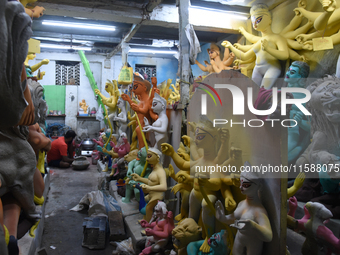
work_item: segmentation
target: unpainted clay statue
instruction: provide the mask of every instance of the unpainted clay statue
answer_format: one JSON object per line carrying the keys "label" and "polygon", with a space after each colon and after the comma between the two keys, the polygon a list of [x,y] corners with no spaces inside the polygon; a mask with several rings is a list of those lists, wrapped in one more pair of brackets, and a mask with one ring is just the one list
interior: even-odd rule
{"label": "unpainted clay statue", "polygon": [[[172,89],[171,91],[170,86],[174,88],[173,85],[172,83],[171,85],[172,79],[168,79],[167,81],[164,81],[158,85],[159,92],[158,94],[167,101],[167,104],[172,103],[170,102],[172,97],[170,96],[172,95],[174,96],[175,94],[173,94]],[[177,95],[177,90],[174,90],[174,92]],[[179,89],[179,85],[178,84],[178,89]],[[178,91],[178,96],[179,94],[179,90]]]}
{"label": "unpainted clay statue", "polygon": [[295,197],[292,197],[289,202],[289,209],[294,212],[289,215],[287,220],[290,221],[295,231],[303,232],[306,236],[306,240],[303,244],[301,251],[303,255],[319,255],[319,245],[326,248],[326,254],[340,254],[340,241],[333,233],[330,229],[325,226],[325,224],[333,216],[331,212],[323,205],[317,202],[308,202],[304,207],[304,212],[305,214],[302,219],[298,220],[294,219],[294,214],[298,205]]}
{"label": "unpainted clay statue", "polygon": [[111,122],[112,122],[116,114],[118,98],[119,98],[120,94],[118,87],[118,84],[116,80],[112,80],[112,82],[108,80],[107,81],[105,84],[105,91],[109,93],[109,97],[105,97],[100,91],[99,89],[95,89],[95,94],[99,95],[101,97],[103,104],[107,106],[108,110],[108,117]]}
{"label": "unpainted clay statue", "polygon": [[[32,66],[31,67],[28,63],[29,60],[32,60],[36,58],[36,54],[32,53],[34,54],[28,54],[24,63],[25,65],[26,70],[26,74],[28,78],[33,77],[33,73],[39,69],[42,65],[46,65],[49,64],[49,60],[48,59],[44,59],[40,62]],[[41,72],[39,76],[36,76],[38,80],[41,80],[45,74],[45,72]]]}
{"label": "unpainted clay statue", "polygon": [[145,116],[144,119],[144,123],[145,125],[143,129],[143,132],[154,132],[155,136],[156,143],[155,146],[158,150],[161,150],[161,144],[167,141],[168,136],[167,134],[168,122],[168,118],[166,114],[166,107],[167,103],[165,99],[161,97],[160,96],[159,94],[155,93],[152,103],[152,108],[151,106],[152,111],[158,115],[158,117],[156,121],[150,125],[148,120]]}
{"label": "unpainted clay statue", "polygon": [[[29,125],[34,123],[34,108],[29,89],[27,83],[25,69],[23,64],[27,53],[28,46],[27,41],[32,34],[30,18],[26,15],[23,6],[17,2],[9,2],[5,0],[1,0],[0,3],[0,57],[2,60],[0,64],[0,98],[2,110],[0,114],[1,123],[0,126],[0,159],[1,163],[0,174],[0,196],[2,200],[5,193],[10,195],[9,189],[15,191],[15,196],[19,198],[22,194],[25,205],[26,211],[35,211],[35,206],[33,200],[34,195],[33,190],[33,178],[35,166],[35,159],[34,152],[30,146],[18,127],[12,129],[12,126],[19,125]],[[2,203],[0,199],[0,254],[8,255],[7,245],[18,251],[16,236],[10,236],[8,229],[4,226],[3,209]],[[17,156],[17,150],[21,150],[20,155]],[[15,164],[18,159],[20,161],[19,165]],[[19,185],[13,189],[13,185]],[[15,225],[15,232],[18,226]],[[29,161],[25,162],[26,157]]]}
{"label": "unpainted clay statue", "polygon": [[45,124],[47,109],[48,108],[46,102],[43,98],[44,94],[44,89],[39,82],[37,82],[31,79],[30,78],[27,82],[30,89],[31,96],[35,110],[35,120],[39,125],[41,129],[45,131],[46,127],[45,128]]}
{"label": "unpainted clay statue", "polygon": [[[339,181],[340,175],[335,166],[340,163],[340,151],[339,147],[340,141],[339,129],[340,117],[339,109],[340,95],[340,79],[332,76],[329,76],[318,80],[308,86],[307,88],[311,93],[311,99],[307,105],[312,115],[311,124],[311,128],[312,142],[301,156],[297,159],[296,164],[300,166],[307,164],[313,165],[317,168],[319,165],[319,169],[318,173],[324,194],[316,194],[318,195],[311,200],[314,202],[319,202],[325,205],[332,213],[334,218],[340,218],[340,206],[338,198],[340,194]],[[301,198],[300,194],[296,193],[299,200]]]}
{"label": "unpainted clay statue", "polygon": [[[29,133],[27,139],[34,151],[37,159],[37,164],[34,175],[34,200],[36,204],[41,205],[44,203],[44,199],[43,194],[45,187],[44,180],[41,173],[45,174],[44,164],[45,156],[47,152],[51,149],[51,140],[47,137],[45,135],[41,129],[38,121],[33,125],[28,126]],[[46,107],[46,102],[42,99],[43,94],[41,90],[37,90],[41,93],[37,94],[33,91],[34,87],[29,84],[31,92],[31,94],[36,96],[32,99],[35,106],[35,112],[36,120],[40,120],[40,114],[38,113],[42,111],[39,104],[41,103],[43,108],[44,101]],[[40,84],[40,89],[43,87]]]}
{"label": "unpainted clay statue", "polygon": [[0,91],[1,103],[0,120],[7,120],[0,123],[0,127],[6,127],[18,125],[29,125],[34,123],[34,109],[29,89],[26,85],[27,83],[24,62],[27,55],[28,46],[27,41],[30,37],[32,33],[31,24],[31,20],[29,16],[24,14],[24,8],[20,3],[11,1],[11,2],[4,1],[0,13],[0,22],[1,26],[0,33],[0,41],[2,46],[0,48],[0,56],[3,61],[0,61]]}
{"label": "unpainted clay statue", "polygon": [[261,87],[268,89],[272,88],[276,80],[281,75],[281,66],[279,60],[287,60],[289,57],[289,51],[286,38],[280,35],[273,33],[271,28],[272,18],[267,5],[263,4],[256,4],[252,6],[250,11],[253,28],[262,33],[262,39],[253,44],[251,48],[248,51],[244,52],[235,48],[229,41],[224,41],[221,45],[229,49],[234,53],[236,57],[244,61],[252,59],[256,56],[256,64],[252,76],[252,80]]}
{"label": "unpainted clay statue", "polygon": [[296,12],[300,12],[302,16],[307,18],[312,24],[316,30],[314,32],[306,34],[306,32],[300,34],[296,36],[296,40],[301,45],[303,49],[309,50],[313,50],[313,43],[312,39],[316,38],[320,38],[325,36],[330,38],[334,46],[335,45],[340,43],[340,31],[339,33],[340,25],[340,17],[339,19],[340,10],[335,0],[331,0],[329,1],[319,1],[322,5],[324,12],[316,12],[308,11],[305,9],[300,7],[295,9]]}
{"label": "unpainted clay statue", "polygon": [[[200,249],[204,252],[209,252],[210,248],[208,244],[208,240],[215,232],[215,224],[214,213],[205,199],[208,199],[210,203],[216,203],[218,192],[221,190],[222,184],[220,173],[205,171],[197,171],[196,166],[203,168],[206,166],[221,164],[229,158],[229,133],[227,129],[220,129],[214,128],[212,122],[207,117],[202,115],[199,122],[196,124],[195,137],[195,141],[197,148],[202,150],[204,154],[194,161],[187,161],[183,159],[176,153],[171,145],[166,143],[162,144],[162,152],[172,158],[179,169],[186,171],[190,171],[194,177],[194,185],[190,194],[189,205],[189,217],[198,222],[200,215],[202,215],[202,221],[204,225],[205,233],[205,240]],[[218,140],[222,142],[218,148]],[[231,196],[231,192],[226,195]]]}
{"label": "unpainted clay statue", "polygon": [[[12,252],[17,249],[16,244],[18,223],[21,210],[21,206],[17,199],[10,193],[6,193],[3,197],[4,223],[8,230],[8,232],[11,237],[9,245],[9,250]],[[40,159],[44,161],[45,157],[44,158],[45,153],[49,151],[51,147],[51,140],[44,135],[37,121],[34,125],[28,126],[28,135],[27,140],[34,150],[36,157],[38,163],[40,155],[44,159]],[[29,84],[33,102],[35,107],[35,112],[36,120],[40,118],[39,112],[41,111],[40,104],[46,107],[46,103],[43,99],[42,87],[39,83],[30,80],[28,84]],[[37,168],[36,166],[33,179],[34,189],[34,202],[39,205],[43,205],[44,201],[43,193],[45,188],[44,180],[38,167],[42,168],[37,163]],[[35,86],[32,86],[32,81]],[[41,215],[37,214],[38,218]]]}
{"label": "unpainted clay statue", "polygon": [[[19,219],[21,208],[31,216],[36,212],[34,201],[33,178],[35,171],[36,161],[34,151],[27,141],[28,128],[16,126],[19,125],[30,125],[34,123],[34,108],[29,88],[27,84],[25,69],[23,64],[27,53],[28,46],[27,41],[32,34],[30,17],[26,14],[23,6],[18,2],[11,2],[0,0],[0,19],[0,57],[3,61],[0,64],[0,98],[2,110],[0,116],[1,120],[0,131],[0,196],[4,204],[4,211],[8,212],[10,210],[18,215],[13,215],[15,219]],[[18,252],[16,236],[17,222],[5,222],[9,215],[3,215],[3,208],[1,204],[0,209],[0,225],[6,224],[10,227],[5,230],[6,241],[10,248]],[[1,239],[0,254],[7,254],[7,248]],[[7,208],[7,202],[5,196],[10,198],[10,202],[13,208]],[[1,227],[1,233],[2,235],[5,228]],[[11,203],[15,201],[16,204]]]}
{"label": "unpainted clay statue", "polygon": [[146,206],[146,213],[143,219],[150,223],[151,217],[152,219],[153,210],[158,201],[164,199],[164,193],[167,189],[166,174],[162,166],[159,162],[162,154],[158,149],[154,148],[150,148],[147,152],[147,157],[146,159],[149,165],[152,165],[152,171],[148,177],[149,178],[144,178],[135,173],[131,174],[134,181],[145,183],[140,186],[143,188],[144,193],[148,193],[145,199],[148,203]]}
{"label": "unpainted clay statue", "polygon": [[240,178],[241,183],[240,188],[242,194],[246,195],[246,199],[240,202],[237,206],[234,212],[227,215],[225,215],[224,207],[220,201],[217,201],[215,205],[216,213],[216,218],[221,222],[227,225],[230,225],[238,229],[237,233],[234,240],[232,254],[237,255],[243,255],[245,251],[249,255],[261,255],[263,248],[263,242],[270,242],[273,237],[271,226],[266,209],[263,207],[262,202],[259,196],[259,192],[263,186],[262,181],[255,173],[249,172],[242,172]]}
{"label": "unpainted clay statue", "polygon": [[[310,142],[310,120],[308,120],[306,115],[304,115],[298,107],[294,104],[292,105],[289,113],[290,115],[290,119],[294,119],[297,123],[296,127],[292,121],[290,129],[288,127],[288,163],[295,163],[296,159],[301,155],[308,146]],[[291,64],[288,70],[285,77],[284,81],[288,83],[286,87],[295,87],[304,88],[306,83],[306,78],[308,77],[310,68],[308,64],[300,61],[296,61]],[[300,99],[306,96],[302,93],[292,92],[294,99]]]}
{"label": "unpainted clay statue", "polygon": [[34,151],[37,159],[37,164],[34,176],[34,194],[35,192],[34,200],[36,204],[42,205],[44,201],[43,193],[45,187],[43,178],[41,173],[45,173],[44,163],[46,154],[51,148],[51,140],[47,137],[45,135],[40,126],[41,125],[45,126],[45,119],[47,108],[46,102],[43,98],[43,87],[37,82],[29,79],[28,84],[31,92],[32,98],[35,108],[35,118],[36,124],[28,126],[29,135],[27,139]]}
{"label": "unpainted clay statue", "polygon": [[[208,242],[211,248],[208,254],[213,255],[225,255],[230,253],[230,249],[228,248],[228,244],[227,242],[228,238],[227,231],[223,230],[218,233],[213,234],[208,240]],[[191,242],[187,247],[187,254],[190,255],[202,255],[207,254],[199,250],[200,247],[204,241],[200,240],[201,241]]]}
{"label": "unpainted clay statue", "polygon": [[173,178],[178,183],[173,187],[171,191],[175,194],[180,191],[181,197],[181,205],[180,214],[178,214],[175,218],[176,221],[180,221],[185,218],[189,217],[189,200],[190,192],[192,191],[193,187],[193,183],[194,179],[191,177],[189,172],[181,170],[179,171],[175,174],[173,166],[170,163],[169,168],[169,176]]}
{"label": "unpainted clay statue", "polygon": [[[190,175],[189,171],[180,170],[175,174],[173,166],[169,163],[169,176],[174,179],[178,183],[170,190],[175,194],[180,191],[181,197],[181,205],[180,214],[175,216],[175,220],[179,222],[184,219],[188,217],[189,213],[189,197],[193,187],[193,179]],[[190,136],[182,136],[184,144],[181,142],[179,147],[177,153],[180,157],[187,161],[190,161]],[[188,146],[184,146],[185,143]]]}
{"label": "unpainted clay statue", "polygon": [[[2,110],[0,116],[2,120],[7,120],[1,122],[0,143],[0,159],[1,163],[0,174],[0,180],[2,185],[0,189],[0,197],[9,192],[21,205],[21,207],[30,215],[36,212],[34,201],[33,178],[36,166],[36,160],[34,151],[27,141],[28,129],[20,126],[12,127],[20,123],[24,123],[27,125],[33,124],[34,120],[34,109],[28,86],[26,86],[26,75],[21,76],[23,69],[23,65],[27,52],[27,41],[31,34],[31,21],[29,16],[25,14],[24,7],[18,2],[4,2],[0,12],[0,23],[2,27],[0,30],[0,41],[3,45],[0,50],[0,57],[5,61],[1,61],[0,68],[1,94],[0,92]],[[30,104],[29,111],[24,112],[28,102]],[[29,99],[25,101],[27,95],[29,95]],[[24,95],[27,90],[28,94]],[[11,102],[15,102],[13,106]],[[12,53],[7,55],[10,51]],[[33,117],[31,120],[31,113]]]}
{"label": "unpainted clay statue", "polygon": [[79,103],[80,108],[79,110],[80,114],[82,112],[85,114],[87,114],[87,112],[89,105],[87,105],[85,99],[81,99],[83,100]]}
{"label": "unpainted clay statue", "polygon": [[[340,116],[339,112],[340,90],[340,79],[330,76],[329,76],[312,83],[307,88],[311,93],[311,99],[309,102],[310,111],[312,115],[311,125],[312,137],[312,142],[307,149],[298,160],[296,164],[301,165],[305,163],[314,164],[326,164],[324,165],[339,163],[339,128]],[[339,178],[340,175],[333,171],[327,171],[331,178]]]}
{"label": "unpainted clay statue", "polygon": [[139,255],[155,254],[162,251],[162,250],[167,244],[170,239],[172,230],[174,229],[173,213],[167,210],[165,202],[159,201],[154,208],[154,212],[157,219],[151,223],[147,222],[146,220],[142,220],[140,223],[142,227],[146,228],[145,230],[147,237],[146,241],[145,248]]}
{"label": "unpainted clay statue", "polygon": [[230,53],[229,54],[229,49],[226,49],[224,53],[224,57],[222,61],[221,56],[221,49],[217,45],[212,43],[209,49],[207,49],[209,55],[210,61],[210,63],[209,63],[205,61],[206,66],[203,65],[196,60],[196,63],[202,71],[212,73],[218,73],[222,71],[223,70],[229,70],[234,68],[230,67],[230,64],[231,66],[234,60],[235,56],[234,52]]}
{"label": "unpainted clay statue", "polygon": [[170,93],[168,101],[171,104],[173,104],[179,101],[180,99],[180,84],[179,80],[176,80],[176,85],[175,87],[172,83],[171,86],[171,87],[173,91]]}
{"label": "unpainted clay statue", "polygon": [[128,121],[127,117],[126,106],[125,102],[120,96],[118,99],[117,106],[121,111],[117,116],[113,118],[113,121],[117,121],[118,123],[119,128],[118,133],[120,136],[122,133],[126,133],[128,125]]}
{"label": "unpainted clay statue", "polygon": [[[133,186],[140,182],[133,181],[132,174],[134,173],[140,176],[142,173],[146,162],[147,152],[145,147],[144,147],[138,151],[137,158],[129,162],[128,167],[127,177],[126,184],[126,188],[125,197],[122,198],[122,202],[129,203],[131,196],[133,190],[137,201],[139,201],[139,190]],[[148,165],[146,169],[145,175],[142,177],[148,178],[152,170],[152,168]]]}
{"label": "unpainted clay statue", "polygon": [[[294,18],[290,22],[279,34],[287,40],[289,54],[289,58],[295,61],[306,61],[306,59],[303,55],[299,55],[295,50],[301,50],[307,48],[303,45],[296,41],[295,42],[295,38],[302,33],[306,33],[312,26],[312,21],[310,20],[304,25],[300,27],[303,16],[299,10],[305,10],[307,2],[304,0],[300,0],[298,4],[298,8],[294,10],[295,14]],[[239,27],[239,32],[250,42],[254,44],[261,40],[262,36],[257,36],[247,32],[243,27]],[[237,43],[233,45],[234,47],[244,52],[245,52],[252,48],[252,45],[241,45]],[[256,59],[250,60],[244,62],[241,60],[236,60],[235,63],[236,64],[250,63]]]}
{"label": "unpainted clay statue", "polygon": [[177,251],[177,255],[187,255],[187,246],[189,243],[201,240],[202,228],[192,219],[190,218],[186,218],[179,222],[177,226],[173,229],[172,234],[175,238],[173,242],[174,247]]}

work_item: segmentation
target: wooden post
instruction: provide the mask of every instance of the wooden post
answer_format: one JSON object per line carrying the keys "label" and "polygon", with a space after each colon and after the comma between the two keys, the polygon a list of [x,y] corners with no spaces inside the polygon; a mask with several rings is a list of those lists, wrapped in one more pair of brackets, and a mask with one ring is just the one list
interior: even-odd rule
{"label": "wooden post", "polygon": [[180,103],[183,108],[189,100],[189,79],[191,72],[191,68],[189,60],[189,55],[190,45],[185,32],[185,28],[189,23],[189,12],[190,0],[181,0],[177,2],[179,14],[179,65],[180,87],[180,96],[181,94]]}

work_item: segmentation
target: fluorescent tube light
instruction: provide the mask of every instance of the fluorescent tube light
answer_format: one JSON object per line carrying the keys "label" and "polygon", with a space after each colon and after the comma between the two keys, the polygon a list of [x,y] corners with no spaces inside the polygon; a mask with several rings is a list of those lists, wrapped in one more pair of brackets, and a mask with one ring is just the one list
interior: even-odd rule
{"label": "fluorescent tube light", "polygon": [[59,49],[66,49],[64,50],[72,49],[77,50],[90,51],[93,50],[89,47],[76,46],[72,45],[72,47],[69,45],[65,45],[49,44],[41,43],[40,46],[42,48]]}
{"label": "fluorescent tube light", "polygon": [[[71,39],[58,38],[46,37],[33,37],[34,39],[39,40],[51,41],[58,42],[71,42]],[[86,41],[82,40],[72,39],[72,42],[75,43],[90,43],[90,41]]]}
{"label": "fluorescent tube light", "polygon": [[94,29],[110,31],[115,31],[115,27],[114,26],[100,25],[95,24],[77,23],[69,22],[51,21],[43,21],[42,24],[45,25],[57,26],[64,27],[80,28],[87,29]]}
{"label": "fluorescent tube light", "polygon": [[155,47],[173,47],[175,45],[175,41],[173,40],[161,40],[153,39],[152,42],[152,46]]}
{"label": "fluorescent tube light", "polygon": [[[202,7],[196,6],[190,6],[189,11],[189,20],[198,20],[213,19],[219,22],[225,22],[225,20],[239,19],[240,20],[247,20],[249,15],[249,14],[235,12],[231,11],[227,11],[221,10]],[[190,21],[190,23],[194,23],[192,22]]]}
{"label": "fluorescent tube light", "polygon": [[129,51],[129,53],[142,53],[159,54],[176,54],[177,52],[178,51],[172,50],[160,50],[148,49],[132,48]]}

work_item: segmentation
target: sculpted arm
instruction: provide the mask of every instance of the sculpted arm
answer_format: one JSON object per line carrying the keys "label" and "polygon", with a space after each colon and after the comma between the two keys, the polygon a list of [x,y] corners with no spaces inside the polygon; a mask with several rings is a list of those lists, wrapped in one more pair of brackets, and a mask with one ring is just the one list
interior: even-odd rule
{"label": "sculpted arm", "polygon": [[[227,184],[229,185],[222,185],[221,192],[225,200],[225,207],[228,211],[232,211],[236,206],[236,203],[233,197],[233,195],[230,189],[230,185],[233,185],[231,184]],[[232,183],[232,181],[230,182]],[[222,181],[223,183],[223,180]]]}
{"label": "sculpted arm", "polygon": [[294,115],[294,119],[298,122],[298,126],[300,127],[304,130],[308,132],[310,132],[311,128],[310,122],[308,121],[302,112],[297,112],[295,116]]}
{"label": "sculpted arm", "polygon": [[176,153],[171,145],[167,143],[162,143],[161,146],[162,153],[166,155],[171,157],[175,163],[178,168],[185,171],[190,171],[190,161],[186,161],[183,159]]}
{"label": "sculpted arm", "polygon": [[234,51],[235,56],[241,59],[242,60],[248,60],[249,58],[253,58],[253,57],[255,54],[256,53],[252,50],[254,46],[251,49],[244,53],[241,51],[237,49],[228,41],[223,41],[222,46],[223,46],[230,49],[233,53]]}
{"label": "sculpted arm", "polygon": [[103,152],[108,154],[109,155],[114,158],[118,156],[117,153],[116,153],[112,150],[108,151],[106,148],[102,148],[102,150]]}
{"label": "sculpted arm", "polygon": [[[220,190],[221,186],[221,179],[219,178],[198,178],[199,185],[202,187],[204,187],[204,191],[205,190],[217,191]],[[197,174],[196,175],[197,177]]]}
{"label": "sculpted arm", "polygon": [[229,157],[229,137],[230,139],[229,130],[224,128],[222,129],[220,129],[219,135],[222,142],[222,143],[218,152],[218,154],[215,160],[216,164],[220,164],[227,160]]}
{"label": "sculpted arm", "polygon": [[152,130],[159,133],[166,133],[167,131],[168,123],[167,118],[165,121],[165,119],[161,121],[161,126],[157,127],[152,126]]}
{"label": "sculpted arm", "polygon": [[240,26],[239,31],[249,42],[254,43],[255,43],[261,39],[261,37],[260,36],[256,36],[248,32],[242,27],[241,28]]}
{"label": "sculpted arm", "polygon": [[305,174],[302,172],[300,173],[299,173],[294,182],[293,186],[287,189],[287,198],[289,198],[295,195],[296,192],[300,189],[303,184],[305,178]]}
{"label": "sculpted arm", "polygon": [[109,99],[103,95],[100,91],[99,89],[95,89],[95,94],[99,95],[102,99],[104,104],[104,101],[107,101]]}
{"label": "sculpted arm", "polygon": [[[334,0],[330,0],[332,1],[322,1],[322,3],[324,11],[320,16],[318,16],[314,23],[314,28],[317,30],[322,30],[326,29],[329,22],[329,20],[335,10],[336,6],[336,1]],[[337,18],[338,20],[338,17]]]}
{"label": "sculpted arm", "polygon": [[262,39],[261,42],[262,49],[270,54],[274,57],[280,60],[287,60],[289,57],[289,52],[287,42],[285,38],[281,37],[280,36],[276,42],[278,50],[271,47],[268,45],[268,41],[266,39]]}
{"label": "sculpted arm", "polygon": [[41,130],[38,124],[37,123],[34,125],[29,126],[29,134],[28,141],[31,145],[35,151],[36,153],[40,150],[49,151],[51,147],[51,140],[44,135]]}
{"label": "sculpted arm", "polygon": [[249,50],[254,46],[252,45],[242,45],[238,43],[235,43],[234,46],[237,50],[238,49],[243,52],[247,52]]}
{"label": "sculpted arm", "polygon": [[208,68],[196,60],[195,62],[198,66],[203,72],[208,72]]}
{"label": "sculpted arm", "polygon": [[133,169],[135,165],[135,162],[136,164],[137,160],[132,160],[128,165],[127,177],[128,176],[129,176],[133,173],[134,173]]}
{"label": "sculpted arm", "polygon": [[284,34],[284,33],[281,32],[280,34],[286,38],[289,39],[296,39],[294,38],[300,34],[308,33],[306,32],[312,27],[313,23],[310,21],[309,20],[306,24],[299,28],[293,31],[288,32]]}
{"label": "sculpted arm", "polygon": [[233,224],[236,219],[235,212],[238,210],[236,209],[233,213],[226,215],[225,214],[225,210],[222,203],[218,200],[215,204],[215,217],[221,222],[227,225]]}
{"label": "sculpted arm", "polygon": [[240,66],[238,65],[248,64],[254,62],[256,60],[256,56],[254,55],[253,57],[249,59],[244,61],[239,59],[236,59],[234,63],[235,65]]}
{"label": "sculpted arm", "polygon": [[145,184],[149,183],[148,182],[148,178],[144,178],[135,173],[131,174],[131,175],[134,181],[139,182],[143,182]]}
{"label": "sculpted arm", "polygon": [[45,65],[49,63],[49,60],[47,59],[43,59],[42,61],[37,64],[36,64],[32,66],[31,67],[32,72],[34,72],[39,69],[42,65]]}
{"label": "sculpted arm", "polygon": [[235,58],[235,54],[233,52],[231,53],[230,54],[228,49],[228,53],[229,53],[223,60],[223,64],[227,67],[231,65],[232,65],[232,62],[233,64]]}
{"label": "sculpted arm", "polygon": [[301,23],[303,17],[300,12],[296,11],[295,14],[294,18],[291,21],[281,32],[280,34],[286,37],[287,33],[289,33],[296,29]]}
{"label": "sculpted arm", "polygon": [[119,116],[119,115],[113,119],[116,121],[127,122],[127,117],[128,116],[124,115]]}
{"label": "sculpted arm", "polygon": [[256,220],[258,223],[252,220],[240,220],[239,223],[243,223],[247,224],[241,229],[245,231],[250,231],[259,239],[265,242],[270,242],[272,239],[273,235],[270,222],[268,217],[266,213],[261,211],[255,213]]}

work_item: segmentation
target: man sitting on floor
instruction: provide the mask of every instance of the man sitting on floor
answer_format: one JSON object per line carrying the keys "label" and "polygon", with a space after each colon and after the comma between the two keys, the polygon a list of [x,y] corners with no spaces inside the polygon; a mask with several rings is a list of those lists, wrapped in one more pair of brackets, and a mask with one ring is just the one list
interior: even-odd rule
{"label": "man sitting on floor", "polygon": [[51,146],[51,150],[48,152],[47,157],[48,166],[54,167],[67,168],[68,168],[73,161],[73,149],[72,142],[76,135],[76,133],[72,130],[70,130],[66,132],[66,134],[62,137],[60,137],[52,142]]}

